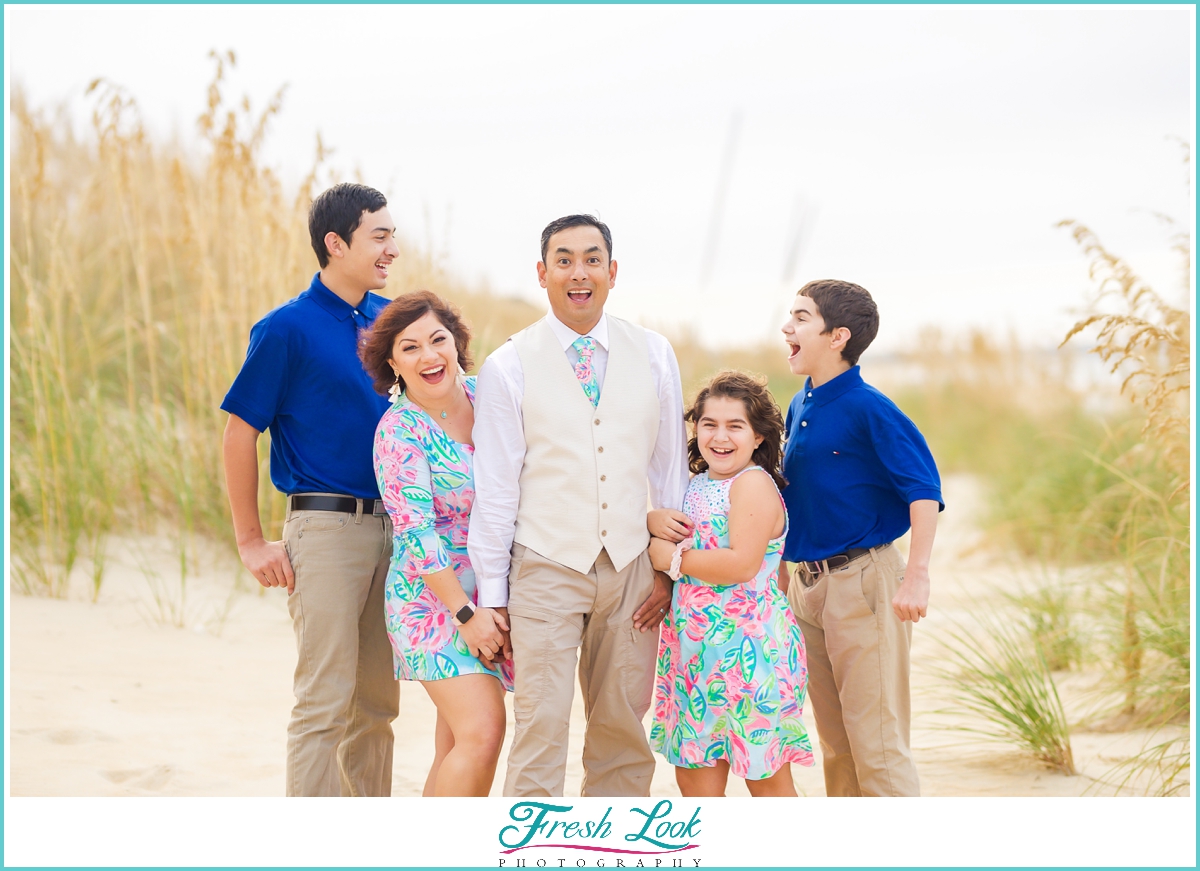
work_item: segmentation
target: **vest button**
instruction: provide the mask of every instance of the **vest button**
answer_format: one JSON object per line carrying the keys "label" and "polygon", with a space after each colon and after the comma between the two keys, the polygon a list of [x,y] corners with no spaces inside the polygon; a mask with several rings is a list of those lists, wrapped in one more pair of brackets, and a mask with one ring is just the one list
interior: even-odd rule
{"label": "vest button", "polygon": [[807,425],[807,421],[801,421],[801,425],[802,427],[806,427]]}
{"label": "vest button", "polygon": [[600,419],[598,418],[594,420],[594,424],[597,425],[601,424],[600,423]]}
{"label": "vest button", "polygon": [[606,536],[607,535],[607,531],[606,530],[602,530],[601,534],[602,536]]}
{"label": "vest button", "polygon": [[607,509],[607,503],[602,503],[602,509]]}
{"label": "vest button", "polygon": [[603,453],[604,449],[601,445],[599,448],[598,446],[598,453]]}
{"label": "vest button", "polygon": [[606,481],[606,476],[607,475],[603,474],[600,476],[600,480],[602,481]]}

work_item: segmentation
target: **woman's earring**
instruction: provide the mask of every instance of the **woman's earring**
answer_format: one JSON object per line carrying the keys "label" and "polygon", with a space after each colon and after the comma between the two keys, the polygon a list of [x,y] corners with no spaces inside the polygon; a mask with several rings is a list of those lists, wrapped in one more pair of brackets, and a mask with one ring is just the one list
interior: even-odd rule
{"label": "woman's earring", "polygon": [[397,396],[401,394],[403,389],[400,385],[399,373],[398,370],[394,370],[396,380],[389,390],[389,397],[393,402],[396,400]]}

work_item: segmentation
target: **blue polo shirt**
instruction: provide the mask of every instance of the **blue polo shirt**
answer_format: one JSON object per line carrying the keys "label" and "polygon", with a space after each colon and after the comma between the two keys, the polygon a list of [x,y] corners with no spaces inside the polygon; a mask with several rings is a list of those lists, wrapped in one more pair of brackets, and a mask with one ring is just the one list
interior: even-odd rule
{"label": "blue polo shirt", "polygon": [[318,272],[307,290],[270,312],[252,327],[246,359],[220,408],[237,416],[261,432],[269,429],[271,437],[271,481],[284,494],[309,492],[338,493],[363,498],[379,497],[372,456],[375,429],[389,401],[375,392],[357,354],[360,329],[369,326],[389,300],[369,292],[355,309],[322,284]]}
{"label": "blue polo shirt", "polygon": [[783,472],[788,484],[783,493],[790,522],[782,558],[792,562],[821,560],[855,547],[864,548],[885,544],[903,535],[910,528],[910,502],[935,499],[943,510],[939,474],[925,440],[913,422],[883,393],[864,383],[857,365],[816,389],[808,378],[804,389],[794,397],[787,412]]}

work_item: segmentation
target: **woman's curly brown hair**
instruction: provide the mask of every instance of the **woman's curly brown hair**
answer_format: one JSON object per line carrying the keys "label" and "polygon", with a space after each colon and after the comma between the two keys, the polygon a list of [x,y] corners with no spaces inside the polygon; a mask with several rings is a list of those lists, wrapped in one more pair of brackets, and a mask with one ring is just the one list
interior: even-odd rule
{"label": "woman's curly brown hair", "polygon": [[372,377],[374,389],[381,395],[387,395],[390,387],[399,380],[400,389],[407,389],[403,379],[398,379],[389,362],[396,337],[421,317],[432,313],[452,335],[455,343],[458,364],[464,372],[469,371],[473,364],[469,349],[471,333],[458,308],[438,295],[427,290],[419,290],[400,295],[392,300],[380,313],[358,349],[365,371]]}
{"label": "woman's curly brown hair", "polygon": [[706,399],[717,397],[739,400],[743,404],[751,430],[757,435],[762,437],[762,441],[752,454],[752,461],[769,473],[780,490],[788,484],[781,472],[784,422],[781,412],[767,387],[766,378],[734,370],[723,370],[715,375],[705,387],[701,388],[691,406],[685,413],[685,419],[692,427],[692,435],[687,444],[690,471],[698,474],[708,470],[708,464],[700,453],[695,428],[702,415]]}

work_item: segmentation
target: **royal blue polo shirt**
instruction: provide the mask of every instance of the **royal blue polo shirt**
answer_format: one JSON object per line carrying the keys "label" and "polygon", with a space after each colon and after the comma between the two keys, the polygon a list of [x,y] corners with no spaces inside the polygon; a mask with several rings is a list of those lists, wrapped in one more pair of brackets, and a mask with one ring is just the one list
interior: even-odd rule
{"label": "royal blue polo shirt", "polygon": [[794,397],[787,412],[783,472],[788,484],[783,493],[789,516],[789,529],[782,558],[792,562],[821,560],[853,548],[868,548],[891,542],[910,528],[910,502],[935,499],[943,510],[939,473],[925,440],[913,422],[884,394],[863,382],[858,365],[815,389],[808,378],[804,389]]}
{"label": "royal blue polo shirt", "polygon": [[284,494],[311,492],[344,494],[362,498],[379,497],[372,458],[375,429],[388,405],[388,399],[377,394],[357,354],[361,330],[370,325],[389,300],[368,292],[356,309],[323,285],[318,273],[304,292],[268,313],[252,327],[246,359],[220,408],[237,416],[261,432],[269,429],[271,437],[271,481]]}

